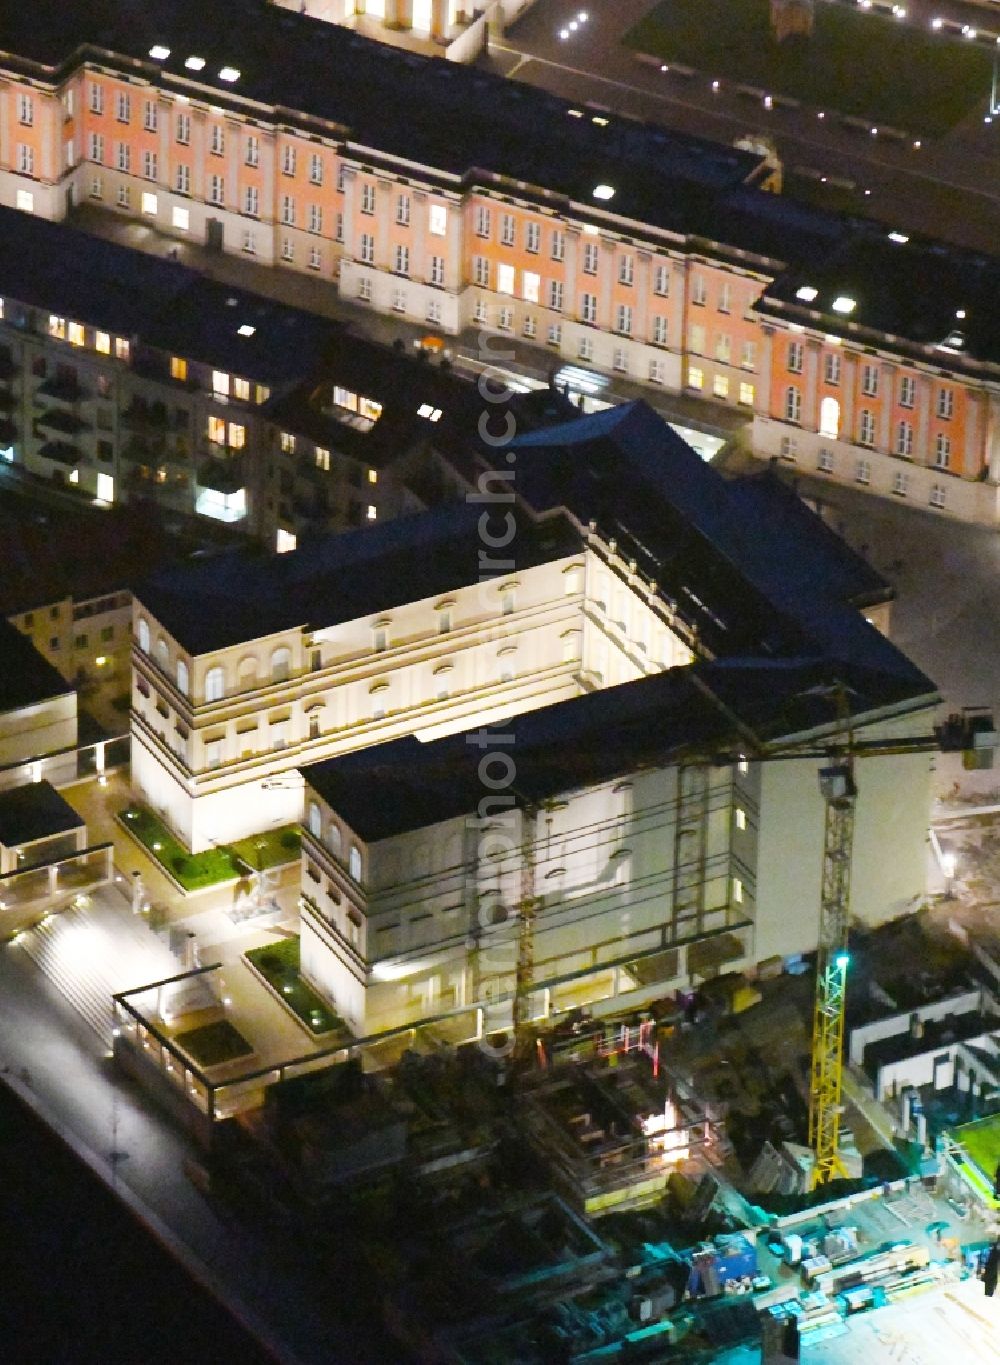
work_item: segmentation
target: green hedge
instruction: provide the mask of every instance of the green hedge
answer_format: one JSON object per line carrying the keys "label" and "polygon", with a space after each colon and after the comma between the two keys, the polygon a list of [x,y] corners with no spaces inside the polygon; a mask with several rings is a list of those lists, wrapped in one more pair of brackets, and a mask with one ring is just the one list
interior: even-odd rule
{"label": "green hedge", "polygon": [[118,814],[121,822],[147,850],[153,859],[159,863],[187,890],[195,890],[247,875],[259,866],[268,868],[292,861],[298,854],[300,840],[297,826],[285,826],[192,855],[158,818],[143,805],[133,804]]}
{"label": "green hedge", "polygon": [[317,992],[300,975],[300,941],[298,936],[291,936],[259,948],[248,950],[245,956],[272,988],[313,1034],[323,1034],[344,1026],[343,1022]]}

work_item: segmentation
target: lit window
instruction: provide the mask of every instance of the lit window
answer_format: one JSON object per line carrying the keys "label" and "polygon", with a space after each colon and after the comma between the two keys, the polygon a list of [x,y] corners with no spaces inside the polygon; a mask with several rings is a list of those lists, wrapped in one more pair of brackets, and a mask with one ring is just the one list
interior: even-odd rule
{"label": "lit window", "polygon": [[208,420],[208,439],[213,442],[219,444],[225,444],[226,434],[226,424],[225,420],[213,415],[209,415]]}
{"label": "lit window", "polygon": [[699,367],[690,366],[688,372],[688,386],[696,390],[702,390],[704,383],[704,377],[702,369]]}
{"label": "lit window", "polygon": [[377,507],[370,503],[367,507],[366,516],[367,520],[372,521],[377,518]]}
{"label": "lit window", "polygon": [[128,361],[130,357],[130,342],[125,338],[115,337],[115,355],[117,359],[124,361]]}
{"label": "lit window", "polygon": [[724,398],[728,398],[729,392],[729,381],[728,377],[716,374],[713,378],[713,394],[717,397]]}
{"label": "lit window", "polygon": [[752,383],[741,381],[739,387],[739,404],[752,407],[755,399],[755,388]]}
{"label": "lit window", "polygon": [[744,889],[742,881],[738,878],[734,876],[732,884],[732,899],[735,904],[739,904],[743,903],[744,895]]}
{"label": "lit window", "polygon": [[367,476],[369,484],[376,484],[378,480],[378,471],[370,467],[367,472]]}
{"label": "lit window", "polygon": [[330,453],[329,449],[317,446],[315,450],[315,466],[327,473],[330,469]]}
{"label": "lit window", "polygon": [[447,228],[447,209],[442,205],[431,205],[429,212],[429,230],[432,236],[445,236]]}
{"label": "lit window", "polygon": [[747,830],[747,818],[746,811],[741,807],[736,807],[734,815],[736,828],[741,831]]}
{"label": "lit window", "polygon": [[65,339],[66,333],[66,320],[56,315],[50,315],[48,328],[50,336],[57,339]]}
{"label": "lit window", "polygon": [[111,337],[107,332],[97,331],[95,334],[95,348],[100,354],[110,355],[111,347]]}
{"label": "lit window", "polygon": [[158,211],[158,200],[157,195],[149,192],[143,192],[141,198],[141,211],[148,216],[156,216]]}
{"label": "lit window", "polygon": [[229,373],[213,370],[212,381],[213,392],[219,395],[228,396],[230,392],[230,378]]}
{"label": "lit window", "polygon": [[228,428],[229,446],[234,449],[241,449],[245,447],[246,435],[246,429],[244,425],[230,422]]}
{"label": "lit window", "polygon": [[249,402],[251,391],[250,381],[244,378],[234,377],[233,382],[233,396],[240,401]]}
{"label": "lit window", "polygon": [[79,323],[70,321],[68,325],[68,339],[70,343],[76,346],[83,346],[85,343],[85,330],[83,325]]}
{"label": "lit window", "polygon": [[189,231],[190,211],[186,208],[174,206],[172,210],[172,225],[175,229],[183,231]]}
{"label": "lit window", "polygon": [[34,209],[34,197],[33,192],[21,189],[16,191],[16,208],[21,211],[29,213],[33,213]]}
{"label": "lit window", "polygon": [[179,357],[171,357],[170,368],[171,377],[176,380],[182,381],[186,381],[188,372],[187,360]]}

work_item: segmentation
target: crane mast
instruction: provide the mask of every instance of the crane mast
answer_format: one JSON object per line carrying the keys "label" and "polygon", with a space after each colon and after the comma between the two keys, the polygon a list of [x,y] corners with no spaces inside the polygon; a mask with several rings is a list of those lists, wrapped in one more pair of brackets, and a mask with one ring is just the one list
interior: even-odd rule
{"label": "crane mast", "polygon": [[841,1105],[842,1064],[846,998],[851,861],[857,791],[854,781],[852,760],[849,753],[846,762],[820,770],[820,787],[826,803],[823,867],[809,1103],[809,1144],[815,1153],[814,1184],[821,1184],[845,1174],[838,1152]]}

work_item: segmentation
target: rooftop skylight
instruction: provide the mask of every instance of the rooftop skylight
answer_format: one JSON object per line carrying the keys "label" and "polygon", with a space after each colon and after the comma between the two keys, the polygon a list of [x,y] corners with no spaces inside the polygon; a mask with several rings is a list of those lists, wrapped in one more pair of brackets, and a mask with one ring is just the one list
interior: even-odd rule
{"label": "rooftop skylight", "polygon": [[605,183],[601,183],[596,186],[593,191],[593,197],[598,200],[607,201],[614,197],[615,191],[613,187]]}
{"label": "rooftop skylight", "polygon": [[236,82],[239,78],[241,73],[238,69],[228,65],[222,67],[218,74],[220,80],[231,83]]}
{"label": "rooftop skylight", "polygon": [[795,298],[803,302],[810,303],[814,301],[818,295],[818,291],[815,287],[807,285],[803,285],[796,290]]}
{"label": "rooftop skylight", "polygon": [[206,64],[206,60],[202,57],[198,56],[189,56],[185,61],[184,65],[188,69],[194,71],[201,71]]}
{"label": "rooftop skylight", "polygon": [[157,44],[149,49],[149,56],[155,60],[164,61],[170,56],[170,48],[160,44]]}
{"label": "rooftop skylight", "polygon": [[832,307],[833,311],[845,315],[849,315],[855,311],[857,305],[854,299],[845,295],[839,295],[833,300]]}

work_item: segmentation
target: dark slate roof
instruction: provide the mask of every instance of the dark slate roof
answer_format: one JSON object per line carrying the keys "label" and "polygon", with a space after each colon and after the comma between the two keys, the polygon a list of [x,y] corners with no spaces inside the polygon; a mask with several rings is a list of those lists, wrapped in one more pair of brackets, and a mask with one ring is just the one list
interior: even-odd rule
{"label": "dark slate roof", "polygon": [[30,640],[4,619],[0,618],[0,712],[8,712],[70,693],[73,689],[36,649]]}
{"label": "dark slate roof", "polygon": [[0,792],[0,844],[10,848],[84,827],[84,821],[47,780],[43,780]]}
{"label": "dark slate roof", "polygon": [[[931,700],[898,676],[815,658],[771,662],[749,659],[676,668],[640,680],[576,697],[505,720],[501,729],[514,737],[503,749],[516,755],[515,795],[533,803],[569,790],[613,779],[643,767],[664,766],[686,755],[727,754],[746,749],[751,735],[763,747],[831,724],[831,701],[819,693],[836,676],[845,683],[854,715],[861,716],[884,707],[920,708]],[[425,743],[410,736],[303,767],[304,778],[367,843],[475,811],[484,791],[478,767],[482,751],[460,734]]]}
{"label": "dark slate roof", "polygon": [[[484,404],[475,384],[422,353],[403,352],[345,332],[332,339],[324,354],[320,372],[289,391],[270,400],[264,410],[270,420],[293,434],[301,435],[381,470],[423,439],[440,449],[467,445],[467,433],[474,430]],[[333,385],[339,385],[383,404],[380,419],[367,431],[356,429],[338,417],[329,395]],[[424,404],[442,412],[435,423],[417,412]]]}
{"label": "dark slate roof", "polygon": [[[901,241],[892,239],[889,228],[869,223],[860,225],[825,256],[789,268],[765,292],[757,307],[760,313],[786,317],[860,343],[868,336],[892,335],[894,348],[946,369],[964,370],[979,363],[1000,364],[1000,259],[917,236]],[[831,305],[839,295],[855,300],[856,307],[848,316],[834,311]],[[817,296],[809,301],[795,297],[801,288],[817,289]]]}
{"label": "dark slate roof", "polygon": [[[339,329],[336,323],[243,290],[221,285],[180,264],[142,252],[16,210],[0,207],[0,297],[99,327],[161,351],[175,354],[271,385],[299,378],[316,362]],[[254,328],[252,336],[240,336],[238,329],[245,324]],[[8,305],[7,321],[17,323],[17,311]]]}
{"label": "dark slate roof", "polygon": [[[479,580],[482,543],[479,521],[484,508],[472,503],[460,503],[347,533],[319,535],[288,554],[271,555],[243,546],[161,570],[136,589],[137,598],[186,650],[196,655],[296,626],[319,629],[386,611],[408,602],[453,591]],[[581,547],[580,535],[562,515],[538,519],[522,512],[512,545],[518,570],[569,555]]]}
{"label": "dark slate roof", "polygon": [[516,494],[538,512],[563,508],[584,527],[593,521],[602,537],[615,540],[619,554],[635,563],[696,632],[701,643],[717,658],[784,658],[823,655],[898,674],[929,693],[935,688],[888,640],[866,622],[853,605],[867,578],[867,601],[878,600],[878,576],[871,570],[864,574],[856,557],[804,507],[793,512],[786,494],[771,480],[754,485],[728,482],[684,442],[657,413],[640,401],[516,437],[509,448],[517,454]]}
{"label": "dark slate roof", "polygon": [[[29,6],[11,6],[0,31],[0,47],[52,67],[64,65],[82,44],[100,48],[103,64],[112,52],[132,63],[137,59],[154,79],[175,90],[211,89],[211,100],[226,108],[239,96],[340,126],[346,141],[360,148],[401,156],[467,182],[489,184],[497,173],[519,184],[519,193],[532,197],[531,185],[594,208],[593,187],[605,181],[617,191],[607,208],[634,221],[717,240],[722,229],[732,246],[779,259],[800,258],[843,230],[841,220],[764,194],[743,195],[763,164],[756,154],[579,104],[468,65],[423,56],[365,38],[340,25],[322,22],[258,0],[91,0],[85,7],[60,0],[33,0]],[[170,58],[159,63],[148,56],[153,43],[170,48]],[[219,81],[218,72],[225,64],[240,70],[236,83]],[[190,55],[202,56],[207,64],[197,75],[184,68]]]}

